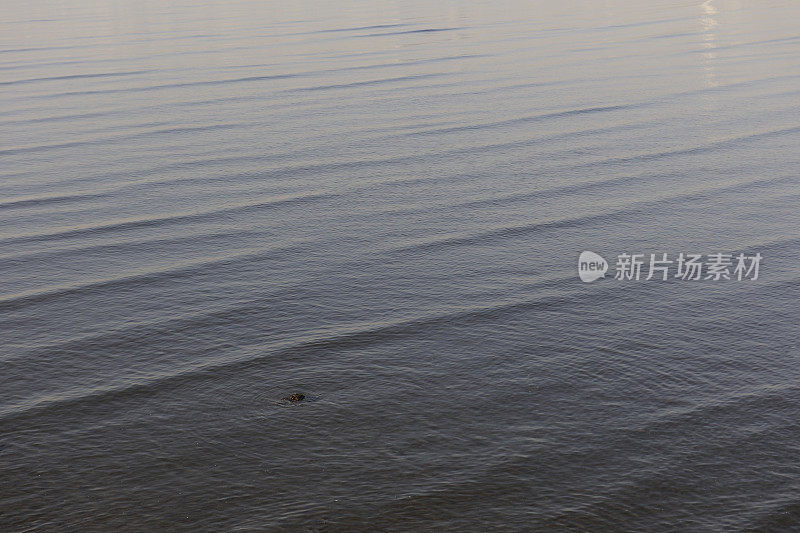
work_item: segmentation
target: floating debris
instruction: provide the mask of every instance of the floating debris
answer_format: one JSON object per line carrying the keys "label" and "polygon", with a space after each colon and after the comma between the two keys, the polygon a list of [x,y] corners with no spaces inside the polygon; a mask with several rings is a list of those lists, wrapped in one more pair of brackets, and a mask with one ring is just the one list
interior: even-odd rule
{"label": "floating debris", "polygon": [[305,397],[305,394],[295,393],[283,399],[292,402],[298,402],[302,401]]}

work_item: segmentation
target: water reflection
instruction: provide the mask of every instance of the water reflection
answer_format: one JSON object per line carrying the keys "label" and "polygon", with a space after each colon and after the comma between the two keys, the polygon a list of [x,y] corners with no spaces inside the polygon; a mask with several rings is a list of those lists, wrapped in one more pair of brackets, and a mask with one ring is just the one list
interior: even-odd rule
{"label": "water reflection", "polygon": [[702,14],[700,18],[700,22],[703,30],[703,44],[704,50],[703,54],[704,84],[706,88],[716,87],[718,83],[716,76],[714,63],[717,57],[716,49],[717,43],[716,29],[718,25],[716,17],[718,11],[714,4],[714,0],[707,0],[701,4]]}

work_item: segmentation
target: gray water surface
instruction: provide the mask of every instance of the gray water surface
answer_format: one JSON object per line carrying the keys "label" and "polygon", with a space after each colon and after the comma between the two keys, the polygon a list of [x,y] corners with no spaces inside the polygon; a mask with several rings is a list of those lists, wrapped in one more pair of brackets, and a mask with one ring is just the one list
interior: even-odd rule
{"label": "gray water surface", "polygon": [[[331,1],[34,0],[0,3],[0,531],[797,531],[800,527],[800,188],[800,2],[776,0],[444,1]],[[762,253],[758,280],[613,280],[613,265],[618,253]],[[598,252],[612,263],[608,277],[588,285],[577,278],[577,257],[584,249]],[[299,404],[280,400],[295,391],[307,395]]]}

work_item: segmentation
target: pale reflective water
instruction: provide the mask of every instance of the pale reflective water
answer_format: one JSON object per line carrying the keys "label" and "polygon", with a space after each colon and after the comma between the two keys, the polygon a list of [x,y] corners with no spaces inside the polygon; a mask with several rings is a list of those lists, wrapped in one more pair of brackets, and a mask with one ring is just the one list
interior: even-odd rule
{"label": "pale reflective water", "polygon": [[[800,529],[799,191],[800,3],[776,0],[337,2],[37,1],[0,3],[0,528],[4,531],[423,531],[553,530],[562,531],[790,531]],[[602,253],[759,252],[765,257],[759,280],[737,282],[579,282],[576,259],[583,249]],[[307,394],[299,405],[280,401],[293,391]]]}

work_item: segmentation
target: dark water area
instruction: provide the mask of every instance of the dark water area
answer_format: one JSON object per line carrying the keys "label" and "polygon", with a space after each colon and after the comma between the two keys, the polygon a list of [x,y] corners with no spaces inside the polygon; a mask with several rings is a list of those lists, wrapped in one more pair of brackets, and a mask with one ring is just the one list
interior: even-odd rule
{"label": "dark water area", "polygon": [[[0,3],[0,531],[800,531],[800,177],[800,2],[700,0],[348,2],[36,0]],[[614,262],[622,253],[762,254],[759,278],[614,280]],[[607,277],[588,284],[578,279],[578,255],[588,249],[611,263]]]}

